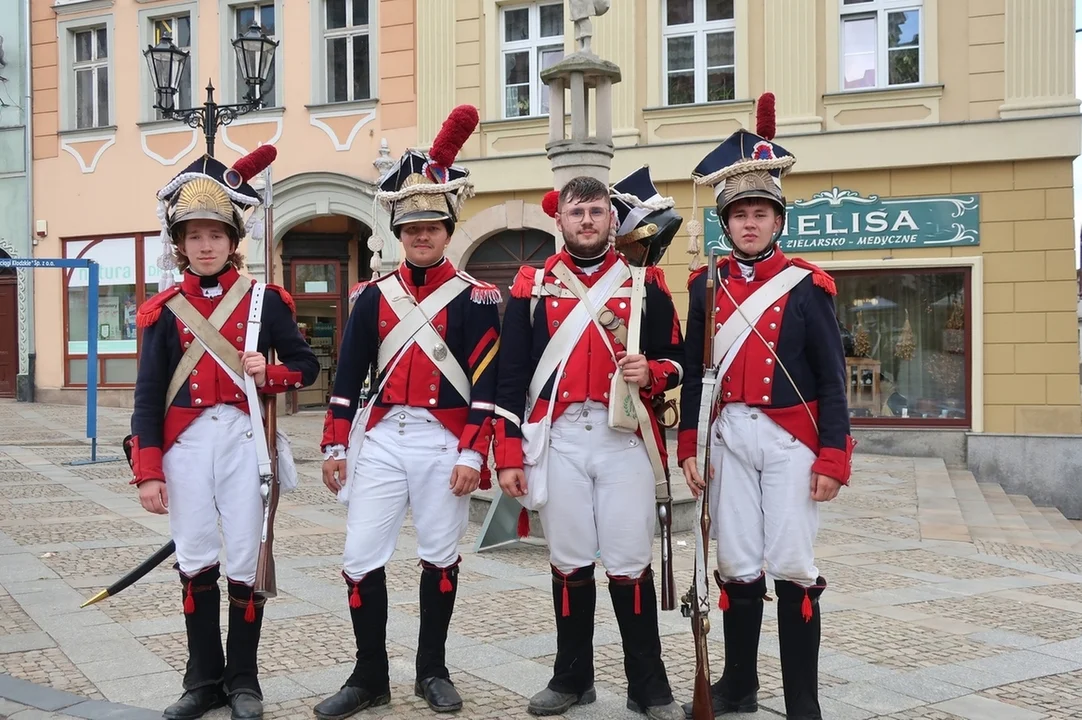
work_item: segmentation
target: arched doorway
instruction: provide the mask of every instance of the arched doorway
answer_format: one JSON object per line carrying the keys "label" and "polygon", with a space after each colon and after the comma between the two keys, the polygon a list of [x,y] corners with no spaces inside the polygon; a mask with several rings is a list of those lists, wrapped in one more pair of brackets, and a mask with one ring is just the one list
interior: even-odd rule
{"label": "arched doorway", "polygon": [[291,410],[325,409],[334,383],[340,346],[349,312],[348,292],[356,282],[371,278],[371,253],[366,244],[373,231],[364,223],[346,215],[330,214],[316,217],[291,227],[281,238],[280,251],[283,285],[295,301],[298,326],[319,360],[321,371],[313,385],[296,391]]}
{"label": "arched doorway", "polygon": [[[0,398],[12,398],[16,397],[17,377],[19,368],[18,343],[18,302],[17,271],[10,268],[0,268]],[[6,252],[0,249],[0,258],[10,258]]]}
{"label": "arched doorway", "polygon": [[495,284],[500,288],[504,301],[500,307],[501,320],[511,284],[521,266],[542,267],[546,259],[555,253],[555,239],[552,234],[536,229],[526,229],[500,231],[482,242],[469,257],[465,270],[478,279]]}

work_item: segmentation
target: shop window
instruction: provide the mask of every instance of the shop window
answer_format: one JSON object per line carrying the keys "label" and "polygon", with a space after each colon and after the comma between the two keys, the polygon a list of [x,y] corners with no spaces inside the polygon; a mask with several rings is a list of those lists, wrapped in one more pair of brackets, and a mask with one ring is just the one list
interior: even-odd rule
{"label": "shop window", "polygon": [[835,303],[846,358],[847,398],[854,424],[880,424],[887,423],[969,425],[971,348],[970,286],[968,269],[937,269],[894,272],[834,272],[838,290]]}
{"label": "shop window", "polygon": [[733,0],[665,0],[664,9],[663,42],[665,80],[664,84],[665,104],[670,105],[716,102],[735,99],[735,20]]}
{"label": "shop window", "polygon": [[549,109],[548,88],[540,79],[541,71],[559,62],[564,56],[564,11],[562,2],[555,3],[547,2],[501,8],[500,37],[504,106],[504,118],[546,115]]}
{"label": "shop window", "polygon": [[842,86],[844,90],[901,86],[920,84],[922,76],[922,58],[921,37],[922,23],[921,2],[912,0],[844,0],[840,8],[841,26]]}

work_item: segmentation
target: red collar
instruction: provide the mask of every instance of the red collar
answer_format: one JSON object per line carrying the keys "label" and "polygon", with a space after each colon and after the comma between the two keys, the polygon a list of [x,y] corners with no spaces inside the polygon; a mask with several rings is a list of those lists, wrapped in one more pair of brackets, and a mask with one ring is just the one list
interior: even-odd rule
{"label": "red collar", "polygon": [[608,271],[614,264],[620,260],[619,256],[610,245],[595,272],[588,275],[580,268],[565,247],[546,262],[546,272],[550,272],[557,262],[562,260],[565,266],[580,279],[585,286],[589,287]]}
{"label": "red collar", "polygon": [[[768,280],[779,273],[790,263],[779,246],[771,257],[754,265],[755,271],[752,282],[762,282]],[[743,279],[738,261],[732,253],[723,262],[728,262],[728,276],[733,279]]]}
{"label": "red collar", "polygon": [[[183,278],[180,284],[181,289],[184,294],[199,297],[203,297],[203,289],[200,284],[201,276],[195,274],[189,269],[184,272]],[[234,266],[230,266],[218,276],[218,280],[224,291],[228,291],[236,281],[240,279],[240,275]]]}
{"label": "red collar", "polygon": [[412,271],[405,261],[401,263],[397,271],[400,280],[409,292],[415,297],[421,298],[429,294],[457,274],[457,270],[451,262],[445,257],[437,264],[426,269],[424,285],[419,288],[413,285]]}

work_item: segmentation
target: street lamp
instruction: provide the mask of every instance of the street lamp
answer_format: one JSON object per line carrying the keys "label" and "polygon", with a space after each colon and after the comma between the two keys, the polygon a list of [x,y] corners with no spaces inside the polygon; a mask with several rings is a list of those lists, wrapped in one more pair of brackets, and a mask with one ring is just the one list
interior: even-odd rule
{"label": "street lamp", "polygon": [[239,116],[263,107],[262,87],[266,82],[273,66],[275,52],[279,43],[268,38],[259,27],[253,24],[247,32],[232,41],[237,61],[248,87],[244,103],[222,105],[214,102],[214,86],[208,81],[206,102],[199,108],[175,108],[175,100],[181,78],[190,53],[177,48],[169,33],[163,33],[157,45],[148,47],[144,52],[155,88],[156,98],[155,108],[161,111],[166,118],[179,120],[192,128],[202,127],[205,133],[208,155],[213,156],[216,131],[219,125],[228,125]]}

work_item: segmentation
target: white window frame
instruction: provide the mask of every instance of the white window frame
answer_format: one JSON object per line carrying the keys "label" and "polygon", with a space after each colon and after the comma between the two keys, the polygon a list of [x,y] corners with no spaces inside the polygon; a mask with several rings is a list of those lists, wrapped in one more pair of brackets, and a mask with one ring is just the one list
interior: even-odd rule
{"label": "white window frame", "polygon": [[[564,3],[540,0],[529,3],[518,3],[499,6],[498,29],[498,66],[500,94],[499,98],[501,110],[500,117],[504,119],[517,119],[531,117],[544,117],[548,115],[548,109],[542,111],[542,96],[549,89],[540,78],[540,51],[558,48],[566,55],[565,37],[566,27],[566,7],[564,11],[564,22],[559,36],[540,37],[540,8],[544,6],[560,5]],[[526,115],[507,115],[507,93],[506,55],[525,51],[529,52],[530,62],[530,112]],[[509,42],[505,41],[506,31],[505,18],[507,12],[524,9],[529,8],[529,31],[527,40]]]}
{"label": "white window frame", "polygon": [[[107,129],[116,129],[116,120],[115,41],[113,15],[109,15],[81,18],[77,20],[61,21],[57,23],[58,40],[58,62],[61,70],[59,74],[60,132],[97,133]],[[98,29],[106,29],[106,48],[107,56],[103,64],[107,68],[109,117],[107,124],[81,128],[77,127],[77,85],[75,77],[75,33]],[[95,98],[97,94],[97,86],[95,82],[94,87]],[[93,112],[97,115],[97,101]]]}
{"label": "white window frame", "polygon": [[706,21],[706,0],[694,0],[693,23],[669,26],[667,7],[669,0],[662,0],[661,5],[662,20],[661,84],[663,105],[670,107],[668,79],[669,74],[668,55],[668,41],[672,38],[694,36],[694,69],[695,87],[693,104],[708,104],[708,76],[706,35],[729,31],[733,37],[733,87],[734,96],[731,100],[737,98],[737,65],[739,61],[737,48],[736,25],[737,8],[734,1],[734,17],[726,20]]}
{"label": "white window frame", "polygon": [[[925,31],[928,11],[923,0],[871,0],[857,4],[846,5],[844,0],[837,0],[839,13],[838,42],[839,91],[844,92],[853,92],[912,87],[918,86],[925,82],[927,71],[926,49],[928,37]],[[888,17],[890,13],[914,10],[919,13],[919,31],[918,57],[919,69],[917,81],[912,83],[889,84]],[[844,23],[857,18],[874,18],[876,23],[875,74],[876,81],[874,87],[846,88],[845,67],[846,56]]]}
{"label": "white window frame", "polygon": [[[369,10],[369,22],[367,26],[352,26],[348,24],[352,17],[352,2],[347,1],[347,27],[330,30],[326,28],[326,0],[310,0],[312,11],[312,23],[313,37],[312,48],[313,84],[312,97],[313,103],[339,106],[349,104],[368,104],[376,101],[379,93],[378,54],[378,1],[368,0]],[[345,37],[356,37],[365,34],[368,38],[369,72],[369,96],[365,98],[352,98],[353,80],[353,68],[351,62],[347,68],[347,89],[350,96],[347,100],[341,101],[332,100],[328,86],[329,70],[327,63],[327,41],[332,38]]]}
{"label": "white window frame", "polygon": [[220,22],[220,69],[219,75],[221,86],[216,88],[215,98],[217,102],[227,104],[244,102],[244,95],[247,91],[246,87],[237,88],[237,78],[238,70],[235,51],[231,42],[237,37],[238,31],[243,32],[248,28],[236,28],[236,11],[245,7],[274,4],[276,34],[271,38],[279,42],[274,59],[275,66],[274,71],[275,83],[273,105],[262,108],[261,112],[281,112],[284,108],[284,74],[283,74],[286,32],[283,23],[283,0],[219,0],[219,18],[226,18],[225,22]]}
{"label": "white window frame", "polygon": [[[154,46],[154,25],[156,21],[187,15],[189,19],[190,46],[188,64],[190,69],[191,95],[191,102],[193,106],[201,105],[204,99],[200,97],[199,77],[198,0],[189,1],[140,11],[138,21],[144,43],[139,47],[141,56],[147,45]],[[141,116],[143,122],[176,122],[171,120],[165,120],[159,117],[159,112],[153,108],[156,98],[155,88],[145,57],[141,57],[140,68],[140,82]],[[175,100],[178,107],[183,107],[179,92]]]}

